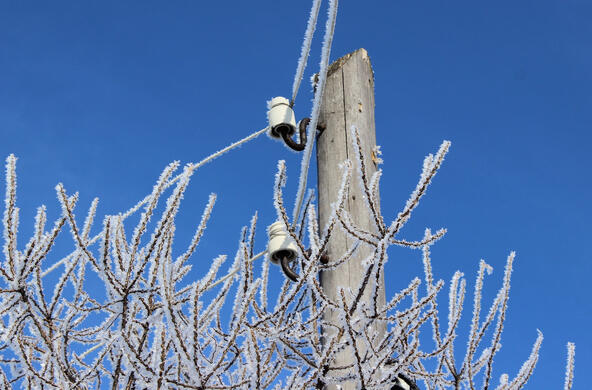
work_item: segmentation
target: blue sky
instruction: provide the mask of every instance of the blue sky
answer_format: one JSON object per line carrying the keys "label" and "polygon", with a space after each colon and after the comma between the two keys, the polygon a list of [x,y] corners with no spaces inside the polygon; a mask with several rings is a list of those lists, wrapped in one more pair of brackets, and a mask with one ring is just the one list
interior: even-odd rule
{"label": "blue sky", "polygon": [[[576,390],[591,382],[592,352],[590,282],[591,265],[589,223],[592,216],[589,151],[592,144],[592,3],[583,0],[474,2],[470,1],[341,1],[331,59],[362,47],[367,48],[375,70],[377,138],[385,158],[381,197],[384,214],[395,216],[414,186],[425,154],[436,151],[443,138],[452,140],[452,151],[402,236],[417,240],[425,227],[448,227],[448,235],[432,249],[435,276],[448,281],[457,268],[465,272],[471,287],[481,257],[496,269],[487,281],[486,298],[491,300],[500,284],[506,257],[511,249],[517,253],[503,347],[497,358],[498,371],[515,375],[535,339],[537,327],[546,335],[538,365],[528,389],[558,388],[562,387],[567,341],[576,342]],[[0,1],[0,155],[17,154],[22,232],[29,233],[36,206],[47,203],[51,216],[59,212],[53,187],[61,181],[70,192],[80,191],[82,208],[96,196],[100,197],[99,216],[125,210],[148,193],[163,167],[171,161],[192,162],[266,125],[266,101],[276,95],[289,95],[310,5],[308,1],[261,1],[254,2],[138,1],[64,2]],[[300,157],[263,136],[197,172],[178,221],[180,247],[188,240],[211,191],[220,195],[198,259],[206,262],[218,253],[233,253],[241,228],[258,209],[260,217],[258,247],[265,248],[264,226],[273,221],[272,186],[277,159],[288,160],[288,201],[295,196]],[[396,291],[421,272],[420,252],[394,250],[388,263],[387,291]],[[309,116],[312,94],[305,81],[295,107],[297,117]],[[306,77],[317,71],[324,20],[320,23]],[[465,321],[471,309],[465,306]]]}

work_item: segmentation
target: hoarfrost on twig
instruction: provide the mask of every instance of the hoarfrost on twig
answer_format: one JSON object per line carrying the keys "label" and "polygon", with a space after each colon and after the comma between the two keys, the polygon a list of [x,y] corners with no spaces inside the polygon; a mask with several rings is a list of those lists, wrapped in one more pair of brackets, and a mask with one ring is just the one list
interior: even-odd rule
{"label": "hoarfrost on twig", "polygon": [[[273,191],[273,207],[298,247],[297,267],[301,274],[296,282],[284,281],[276,288],[269,288],[277,273],[265,260],[259,271],[252,263],[265,255],[266,249],[256,251],[257,212],[239,233],[232,264],[224,265],[231,248],[214,258],[202,258],[199,249],[217,197],[211,194],[189,242],[179,251],[174,247],[177,218],[185,193],[195,170],[223,153],[256,137],[258,131],[176,174],[180,164],[175,161],[163,170],[150,194],[125,213],[105,216],[95,234],[98,199],[93,199],[82,223],[76,215],[78,194],[69,195],[61,183],[55,187],[61,214],[49,225],[45,205],[37,209],[31,238],[19,249],[19,211],[17,206],[16,157],[6,158],[6,189],[3,219],[3,259],[0,265],[0,380],[4,387],[57,388],[152,388],[227,389],[266,388],[297,389],[337,387],[348,381],[363,389],[387,388],[400,378],[412,378],[430,389],[476,388],[480,380],[483,390],[490,387],[494,357],[501,347],[501,336],[505,323],[515,253],[509,254],[501,288],[487,311],[482,310],[484,276],[493,268],[481,260],[473,289],[473,309],[463,362],[457,366],[455,350],[467,286],[463,273],[457,271],[449,282],[448,318],[441,318],[437,300],[446,283],[434,278],[430,248],[447,231],[426,229],[423,238],[408,240],[398,236],[439,169],[450,145],[446,140],[435,155],[427,155],[415,190],[394,220],[385,221],[377,200],[381,170],[368,179],[364,166],[364,158],[355,127],[351,129],[355,160],[342,162],[342,180],[326,226],[319,226],[313,193],[309,193],[301,211],[309,158],[304,156],[296,205],[291,221],[284,206],[283,190],[287,179],[285,161],[279,161]],[[417,277],[398,275],[402,288],[383,303],[378,294],[382,275],[392,246],[421,250],[423,282]],[[332,299],[323,286],[318,274],[343,270],[353,261],[363,261],[360,285],[339,291]],[[376,229],[363,229],[346,209],[352,175],[355,171]],[[337,1],[330,1],[319,83],[309,132],[314,131],[334,29]],[[530,354],[513,380],[502,374],[498,389],[518,389],[528,380],[537,361],[543,336],[539,333]],[[348,248],[323,258],[336,231],[348,237]],[[569,342],[564,389],[572,389],[575,346]],[[51,259],[59,238],[70,241],[69,253],[59,252],[56,259]],[[203,275],[188,282],[185,277],[194,264]],[[337,356],[347,354],[353,357],[350,364],[336,367]],[[309,27],[314,24],[320,1],[314,0]],[[102,289],[88,288],[88,278],[97,280]],[[140,209],[135,225],[128,219]],[[433,343],[423,335],[431,330]],[[362,246],[370,252],[359,257]],[[66,225],[70,233],[59,236]],[[308,36],[302,49],[307,52]]]}

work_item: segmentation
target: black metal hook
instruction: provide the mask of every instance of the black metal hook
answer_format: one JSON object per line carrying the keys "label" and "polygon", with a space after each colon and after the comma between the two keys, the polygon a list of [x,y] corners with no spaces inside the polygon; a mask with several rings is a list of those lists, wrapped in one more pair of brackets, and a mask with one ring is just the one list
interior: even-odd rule
{"label": "black metal hook", "polygon": [[405,389],[414,390],[420,390],[415,381],[405,375],[401,373],[399,373],[397,378],[396,378],[391,390],[407,390]]}
{"label": "black metal hook", "polygon": [[[278,127],[275,131],[280,134],[287,146],[296,151],[302,151],[305,149],[307,140],[307,128],[310,122],[311,118],[303,118],[299,124],[299,142],[294,141],[291,137],[291,135],[289,132],[290,128],[286,126]],[[321,124],[317,124],[317,130],[321,131],[325,131],[325,126]]]}
{"label": "black metal hook", "polygon": [[294,282],[298,282],[298,275],[289,265],[290,261],[287,256],[283,256],[280,261],[280,263],[282,270],[286,276],[287,277]]}
{"label": "black metal hook", "polygon": [[[291,260],[286,256],[282,256],[280,260],[280,264],[283,272],[291,281],[296,282],[298,281],[299,277],[298,273],[291,268],[290,265]],[[321,264],[327,264],[329,260],[328,256],[323,253],[320,258]],[[309,256],[311,254],[311,250],[309,249],[306,251]]]}

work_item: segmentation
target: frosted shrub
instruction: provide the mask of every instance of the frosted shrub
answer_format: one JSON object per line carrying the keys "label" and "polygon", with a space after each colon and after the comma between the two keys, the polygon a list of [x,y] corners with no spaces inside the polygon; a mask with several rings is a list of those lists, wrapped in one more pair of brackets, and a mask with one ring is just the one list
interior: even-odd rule
{"label": "frosted shrub", "polygon": [[[16,247],[20,213],[16,205],[16,158],[11,155],[6,159],[6,196],[3,222],[4,236],[3,256],[0,266],[0,374],[2,387],[91,389],[95,388],[150,389],[164,388],[185,389],[307,389],[348,382],[361,389],[388,389],[401,374],[416,381],[421,389],[491,389],[520,389],[529,378],[536,363],[542,339],[540,331],[527,359],[512,379],[506,374],[494,381],[492,367],[495,354],[499,351],[509,294],[514,254],[509,254],[501,287],[492,303],[482,308],[482,288],[484,279],[493,269],[482,260],[475,276],[468,340],[457,340],[457,330],[467,295],[465,275],[458,271],[447,286],[432,275],[429,247],[446,233],[426,230],[423,238],[412,242],[398,237],[440,167],[450,146],[445,141],[435,155],[427,155],[417,186],[396,218],[387,223],[378,206],[378,187],[381,171],[367,179],[360,154],[354,163],[345,160],[340,190],[328,226],[318,226],[315,206],[310,195],[303,203],[302,217],[295,225],[285,210],[282,189],[286,179],[286,165],[280,160],[274,188],[275,210],[299,248],[297,283],[286,280],[278,294],[268,297],[268,260],[264,260],[260,273],[255,271],[254,233],[257,223],[256,215],[245,229],[229,266],[225,255],[214,259],[199,281],[184,281],[217,198],[211,195],[188,248],[177,257],[172,257],[176,226],[175,221],[185,191],[198,164],[186,166],[176,177],[178,162],[165,167],[150,194],[128,212],[104,217],[100,228],[95,224],[98,199],[93,201],[83,222],[75,216],[79,194],[69,194],[61,183],[55,188],[62,215],[48,224],[45,205],[38,209],[33,235],[22,248]],[[421,250],[424,269],[422,278],[410,278],[408,286],[383,302],[378,299],[380,274],[392,244]],[[348,262],[362,245],[372,248],[372,255],[364,260],[365,273],[358,290],[341,290],[337,301],[329,298],[319,283],[318,273],[341,267]],[[366,194],[366,202],[378,229],[374,232],[361,230],[343,207],[349,187],[358,184]],[[351,241],[359,243],[342,256],[323,263],[320,259],[334,231],[343,230]],[[55,258],[52,249],[60,232],[68,230],[72,245],[68,255]],[[355,358],[350,367],[334,367],[335,355],[345,351]],[[570,343],[565,388],[570,390],[573,376],[574,347]],[[448,288],[447,318],[442,317],[437,298]],[[337,315],[339,324],[328,323],[323,316],[328,310]],[[103,290],[88,289],[89,277],[99,281]],[[355,150],[361,151],[356,128],[351,129]],[[420,342],[420,333],[431,333],[432,344]],[[465,348],[464,358],[457,361],[456,345]],[[225,301],[232,310],[228,316],[220,313]],[[130,216],[139,214],[137,224],[130,230]],[[359,298],[370,292],[369,304]]]}

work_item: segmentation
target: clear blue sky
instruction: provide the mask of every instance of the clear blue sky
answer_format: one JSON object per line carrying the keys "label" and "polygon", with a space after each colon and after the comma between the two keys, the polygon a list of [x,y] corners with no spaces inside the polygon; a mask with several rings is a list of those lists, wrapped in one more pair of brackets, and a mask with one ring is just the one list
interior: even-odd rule
{"label": "clear blue sky", "polygon": [[[424,228],[448,227],[449,234],[432,249],[435,275],[448,281],[456,269],[466,272],[471,292],[480,257],[495,268],[494,274],[487,279],[486,302],[491,300],[500,284],[506,257],[511,249],[517,251],[508,316],[496,373],[516,374],[541,328],[545,336],[540,359],[528,389],[562,389],[567,340],[576,342],[575,389],[590,388],[592,356],[590,275],[592,271],[590,254],[592,110],[592,2],[583,0],[498,1],[493,3],[469,1],[341,1],[331,59],[362,47],[368,50],[375,70],[377,139],[385,155],[382,204],[385,214],[396,215],[414,186],[425,154],[436,151],[442,139],[452,140],[451,153],[402,237],[420,239]],[[82,195],[80,206],[85,208],[94,196],[100,197],[99,215],[125,210],[149,192],[161,169],[171,161],[193,162],[266,124],[266,100],[277,95],[289,95],[310,5],[310,1],[228,1],[221,2],[157,1],[38,1],[0,2],[0,155],[17,154],[22,232],[30,232],[35,208],[44,202],[54,217],[59,211],[53,188],[59,182]],[[266,138],[260,138],[198,172],[184,201],[177,241],[183,248],[211,191],[220,196],[201,251],[195,259],[206,262],[217,253],[233,253],[240,228],[259,209],[259,249],[265,246],[264,226],[273,221],[272,186],[277,159],[287,159],[289,169],[288,202],[294,197],[300,157]],[[388,291],[396,291],[421,272],[420,253],[401,249],[392,252],[387,277]],[[304,83],[295,108],[298,117],[310,115],[310,84]],[[306,77],[317,70],[325,14],[324,10]],[[466,305],[464,319],[468,318],[472,307]]]}

